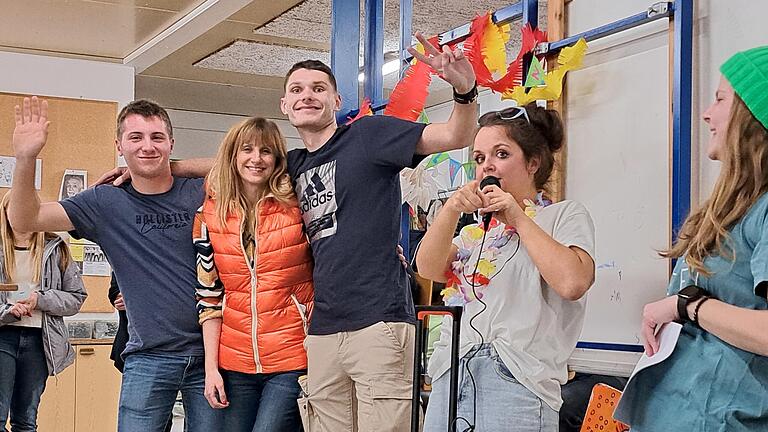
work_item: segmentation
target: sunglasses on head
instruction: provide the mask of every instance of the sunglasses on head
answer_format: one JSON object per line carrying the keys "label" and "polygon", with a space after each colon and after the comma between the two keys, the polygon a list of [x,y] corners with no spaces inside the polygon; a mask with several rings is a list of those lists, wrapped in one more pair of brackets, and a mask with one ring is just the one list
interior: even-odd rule
{"label": "sunglasses on head", "polygon": [[530,123],[530,120],[525,107],[519,106],[514,106],[496,112],[496,114],[499,119],[507,121],[516,119],[520,117],[524,117],[527,122]]}

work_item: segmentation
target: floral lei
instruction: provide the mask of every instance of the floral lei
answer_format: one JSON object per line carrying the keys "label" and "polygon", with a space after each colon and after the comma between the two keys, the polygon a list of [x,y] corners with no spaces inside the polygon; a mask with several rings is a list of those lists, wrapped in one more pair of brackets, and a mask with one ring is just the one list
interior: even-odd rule
{"label": "floral lei", "polygon": [[[517,233],[515,228],[505,224],[503,229],[495,230],[501,223],[493,217],[488,229],[488,233],[495,232],[492,236],[486,238],[487,248],[482,252],[478,263],[469,263],[470,258],[475,250],[480,247],[484,234],[483,223],[466,227],[461,230],[462,247],[459,248],[456,258],[451,265],[451,269],[446,271],[446,287],[440,293],[445,304],[449,306],[462,306],[476,299],[475,294],[481,300],[491,280],[498,272],[497,260],[502,248],[510,244]],[[550,205],[552,201],[543,196],[543,192],[539,192],[535,203],[528,199],[524,200],[525,207],[524,212],[527,216],[534,219],[540,209]],[[501,265],[500,271],[506,262]],[[515,255],[511,255],[508,260]]]}

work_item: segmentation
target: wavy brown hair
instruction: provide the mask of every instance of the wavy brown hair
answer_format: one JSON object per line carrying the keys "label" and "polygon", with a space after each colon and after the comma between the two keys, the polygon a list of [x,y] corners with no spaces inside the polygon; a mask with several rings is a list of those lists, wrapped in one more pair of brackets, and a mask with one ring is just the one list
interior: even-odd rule
{"label": "wavy brown hair", "polygon": [[671,249],[659,253],[662,257],[677,258],[684,255],[689,268],[706,276],[710,274],[704,265],[704,259],[715,254],[734,260],[735,252],[730,244],[731,240],[728,230],[739,221],[760,196],[768,190],[768,131],[754,116],[738,95],[734,94],[725,141],[723,166],[710,198],[688,216],[679,232],[678,239]]}
{"label": "wavy brown hair", "polygon": [[215,206],[217,218],[222,226],[226,223],[227,215],[231,213],[240,215],[250,228],[252,221],[251,209],[245,195],[242,181],[237,170],[236,161],[238,152],[245,142],[257,146],[265,146],[271,150],[275,158],[275,167],[261,196],[271,195],[282,204],[289,205],[295,203],[295,197],[290,180],[287,173],[287,147],[285,139],[276,124],[269,120],[259,117],[251,117],[232,127],[228,132],[220,145],[214,165],[207,179],[207,193],[216,200]]}

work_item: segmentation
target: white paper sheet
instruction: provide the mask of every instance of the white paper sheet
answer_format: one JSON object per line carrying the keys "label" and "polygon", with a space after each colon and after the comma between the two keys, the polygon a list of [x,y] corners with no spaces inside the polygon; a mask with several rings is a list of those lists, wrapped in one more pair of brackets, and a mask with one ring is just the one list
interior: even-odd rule
{"label": "white paper sheet", "polygon": [[629,379],[631,381],[634,376],[641,370],[661,362],[668,358],[674,350],[682,328],[681,324],[674,322],[670,322],[662,326],[657,335],[659,342],[659,351],[650,357],[643,353]]}

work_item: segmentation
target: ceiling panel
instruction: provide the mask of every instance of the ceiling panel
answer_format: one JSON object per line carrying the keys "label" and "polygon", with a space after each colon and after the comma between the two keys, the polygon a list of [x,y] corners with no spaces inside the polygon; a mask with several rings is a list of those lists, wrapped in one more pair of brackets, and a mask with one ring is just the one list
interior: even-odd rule
{"label": "ceiling panel", "polygon": [[256,70],[260,75],[277,76],[283,76],[292,65],[302,60],[311,59],[321,60],[326,63],[330,63],[330,55],[328,51],[295,47],[242,40],[239,40],[195,64],[198,67],[236,72],[252,73]]}
{"label": "ceiling panel", "polygon": [[129,1],[125,0],[95,1],[26,0],[3,2],[3,17],[15,17],[0,24],[0,45],[19,49],[97,57],[121,60],[137,48],[173,23],[204,0]]}
{"label": "ceiling panel", "polygon": [[202,3],[202,1],[178,0],[73,0],[69,0],[68,3],[99,3],[117,5],[141,8],[159,9],[163,10],[179,12],[189,7],[190,3]]}

